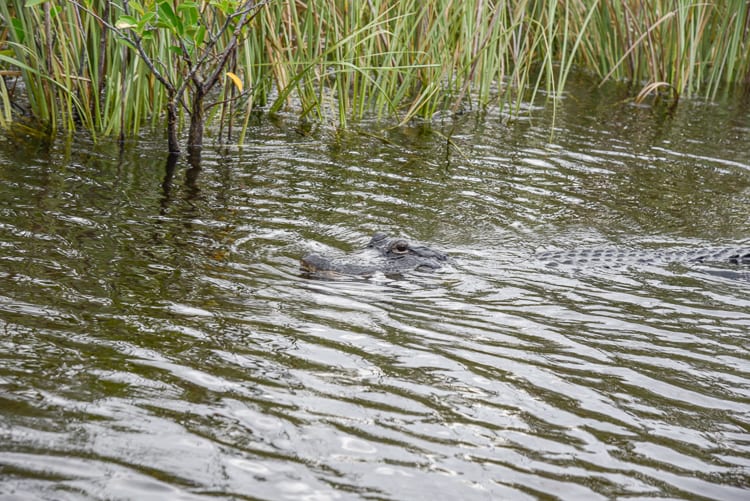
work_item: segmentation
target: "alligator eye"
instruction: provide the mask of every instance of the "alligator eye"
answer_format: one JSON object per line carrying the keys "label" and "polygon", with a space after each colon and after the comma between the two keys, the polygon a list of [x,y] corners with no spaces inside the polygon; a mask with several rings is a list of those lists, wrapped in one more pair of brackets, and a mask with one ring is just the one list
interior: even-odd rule
{"label": "alligator eye", "polygon": [[403,240],[395,241],[391,248],[392,252],[403,254],[408,252],[409,248],[408,242],[407,242]]}

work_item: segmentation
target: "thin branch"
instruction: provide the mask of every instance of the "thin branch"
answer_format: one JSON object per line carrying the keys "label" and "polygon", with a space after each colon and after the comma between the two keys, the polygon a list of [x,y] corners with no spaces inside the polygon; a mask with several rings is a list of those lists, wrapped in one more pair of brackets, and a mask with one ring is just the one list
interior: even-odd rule
{"label": "thin branch", "polygon": [[[260,8],[266,5],[271,0],[264,0],[261,2],[257,3],[252,0],[248,0],[241,8],[229,15],[217,33],[213,35],[202,52],[201,56],[186,76],[184,81],[176,93],[183,94],[190,80],[200,88],[200,92],[206,94],[217,82],[229,58],[231,52],[235,49],[243,27],[254,19],[256,15],[260,12]],[[224,33],[228,30],[231,23],[234,19],[241,16],[241,18],[234,30],[229,43],[218,57],[220,61],[214,71],[205,81],[201,81],[198,77],[198,72],[208,58],[213,55],[212,50]],[[247,17],[254,11],[255,11],[251,17]]]}
{"label": "thin branch", "polygon": [[231,97],[224,99],[212,102],[204,106],[206,110],[207,110],[217,106],[223,105],[235,102],[251,94],[251,89],[247,89],[241,93]]}

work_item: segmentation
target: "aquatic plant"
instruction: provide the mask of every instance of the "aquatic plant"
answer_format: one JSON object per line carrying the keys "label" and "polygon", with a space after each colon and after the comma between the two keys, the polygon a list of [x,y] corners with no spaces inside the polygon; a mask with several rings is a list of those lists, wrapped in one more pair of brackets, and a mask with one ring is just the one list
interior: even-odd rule
{"label": "aquatic plant", "polygon": [[[222,78],[227,67],[235,59],[238,44],[243,37],[243,30],[264,3],[257,3],[252,0],[214,2],[212,9],[200,9],[196,2],[171,3],[167,1],[154,2],[149,5],[134,2],[132,11],[128,0],[123,0],[123,13],[114,26],[103,21],[107,30],[114,30],[121,41],[136,52],[148,69],[149,73],[162,85],[167,95],[167,131],[169,152],[179,152],[178,129],[179,107],[184,107],[189,113],[190,123],[187,141],[190,148],[198,148],[202,146],[205,121],[205,99]],[[226,75],[241,92],[244,86],[235,73],[226,71]],[[158,38],[155,45],[150,42]]]}
{"label": "aquatic plant", "polygon": [[[254,106],[266,106],[270,113],[289,108],[316,120],[334,119],[340,125],[369,114],[392,117],[398,123],[417,117],[431,118],[437,110],[459,110],[498,105],[515,112],[543,88],[555,104],[573,70],[597,74],[602,82],[613,79],[632,81],[637,99],[666,89],[675,103],[681,96],[715,98],[720,90],[750,79],[750,4],[744,0],[699,3],[692,0],[621,0],[610,2],[594,0],[503,1],[497,0],[419,0],[350,2],[346,0],[204,0],[200,1],[144,0],[10,0],[0,3],[0,70],[21,76],[28,114],[52,131],[85,129],[96,135],[132,135],[149,123],[156,126],[166,118],[170,149],[178,149],[177,127],[188,118],[188,144],[200,144],[205,120],[231,130],[233,119],[247,117]],[[12,106],[19,106],[19,94],[0,84],[0,123],[10,123]]]}
{"label": "aquatic plant", "polygon": [[750,82],[750,4],[744,0],[728,0],[721,2],[667,1],[663,0],[637,1],[602,2],[600,8],[595,11],[589,36],[585,37],[578,55],[581,67],[600,75],[603,82],[613,78],[631,81],[640,86],[639,97],[648,94],[649,90],[668,89],[675,98],[701,96],[713,100],[722,87],[731,88],[729,84]]}

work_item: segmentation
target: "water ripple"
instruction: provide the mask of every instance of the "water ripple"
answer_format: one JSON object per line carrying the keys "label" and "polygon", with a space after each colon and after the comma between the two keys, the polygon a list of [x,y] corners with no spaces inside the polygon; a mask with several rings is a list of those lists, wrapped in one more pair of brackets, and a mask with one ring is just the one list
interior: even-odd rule
{"label": "water ripple", "polygon": [[[745,150],[712,137],[718,128],[746,137],[750,118],[711,116],[721,122],[697,128],[694,115],[672,119],[684,126],[679,134],[654,118],[624,113],[582,114],[574,107],[558,116],[557,130],[523,121],[513,127],[457,116],[452,138],[464,154],[447,149],[444,138],[419,125],[397,130],[335,135],[324,128],[304,137],[283,120],[256,128],[253,142],[240,148],[206,149],[200,172],[183,162],[166,178],[164,157],[153,144],[119,153],[114,145],[79,144],[80,154],[61,148],[17,160],[7,141],[0,143],[4,182],[0,195],[0,319],[1,495],[17,497],[171,499],[391,499],[684,498],[745,499],[750,489],[750,313],[745,270],[722,275],[704,266],[684,264],[582,267],[548,266],[533,257],[541,250],[610,246],[646,251],[659,245],[718,245],[750,239],[747,215],[750,164]],[[308,252],[339,256],[363,247],[376,230],[390,231],[447,251],[452,260],[438,272],[325,281],[302,276],[297,260]]]}

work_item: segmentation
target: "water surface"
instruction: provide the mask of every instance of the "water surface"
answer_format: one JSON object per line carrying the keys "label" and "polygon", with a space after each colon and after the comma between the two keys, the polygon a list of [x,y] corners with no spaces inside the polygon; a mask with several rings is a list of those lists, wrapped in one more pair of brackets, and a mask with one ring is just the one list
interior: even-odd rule
{"label": "water surface", "polygon": [[[750,494],[750,281],[708,273],[704,266],[677,263],[635,266],[549,267],[534,260],[536,251],[600,246],[635,249],[750,243],[750,108],[747,103],[682,103],[675,114],[617,103],[621,96],[593,93],[583,84],[566,95],[555,121],[538,109],[533,118],[510,121],[495,113],[476,113],[390,130],[366,122],[347,132],[301,124],[291,117],[260,118],[244,146],[207,147],[199,170],[182,158],[170,167],[158,134],[124,146],[81,139],[50,144],[9,132],[0,139],[0,496],[10,499],[529,499],[557,497],[568,499],[747,499]],[[328,281],[310,279],[299,272],[299,257],[308,252],[338,255],[361,248],[378,229],[398,234],[450,253],[451,263],[439,272]]]}

